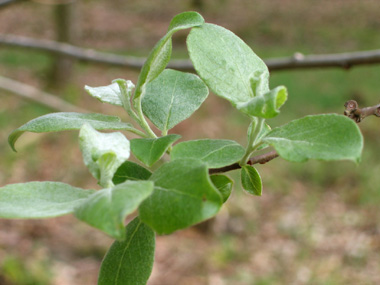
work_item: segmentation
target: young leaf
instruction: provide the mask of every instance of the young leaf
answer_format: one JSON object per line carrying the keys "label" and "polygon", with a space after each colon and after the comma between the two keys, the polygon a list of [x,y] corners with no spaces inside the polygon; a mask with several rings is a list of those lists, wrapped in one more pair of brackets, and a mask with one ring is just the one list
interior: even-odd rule
{"label": "young leaf", "polygon": [[86,123],[92,126],[94,129],[101,130],[111,129],[112,130],[125,130],[134,132],[139,130],[134,129],[131,124],[121,122],[119,117],[100,114],[87,114],[68,112],[59,112],[57,113],[53,113],[38,117],[30,121],[12,132],[9,136],[8,141],[13,150],[16,151],[14,145],[17,139],[26,131],[37,133],[48,132],[54,132],[70,130],[78,130]]}
{"label": "young leaf", "polygon": [[116,241],[114,242],[105,256],[102,262],[99,274],[98,285],[142,285],[146,284],[152,271],[154,259],[155,243],[155,234],[150,228],[139,220],[139,218],[136,218],[128,224],[126,228],[126,239],[123,241]]}
{"label": "young leaf", "polygon": [[148,170],[140,165],[130,161],[125,161],[117,170],[112,180],[115,185],[122,183],[128,180],[148,180],[152,173]]}
{"label": "young leaf", "polygon": [[199,140],[195,140],[182,142],[175,145],[172,150],[171,155],[171,159],[175,160],[180,159],[191,158],[200,160],[207,164],[209,168],[217,168],[229,165],[240,160],[244,154],[245,150],[241,145],[234,141],[230,140],[222,140],[203,139]]}
{"label": "young leaf", "polygon": [[287,89],[283,86],[279,86],[266,93],[261,96],[257,96],[251,99],[247,102],[237,104],[237,109],[246,114],[250,116],[265,118],[267,119],[272,118],[278,115],[280,107],[284,104],[287,98]]}
{"label": "young leaf", "polygon": [[89,124],[85,124],[81,129],[79,134],[80,146],[83,156],[84,162],[93,176],[98,180],[100,185],[106,188],[113,186],[111,181],[114,174],[121,164],[129,158],[130,154],[130,143],[122,133],[101,133],[92,128]]}
{"label": "young leaf", "polygon": [[139,210],[141,220],[150,226],[159,234],[168,234],[176,230],[185,228],[210,218],[218,212],[222,204],[222,199],[219,192],[212,183],[209,177],[206,165],[198,160],[188,159],[182,159],[169,162],[161,166],[157,171],[153,173],[150,179],[155,185],[153,194],[149,197],[140,205]]}
{"label": "young leaf", "polygon": [[361,154],[363,146],[363,139],[359,129],[353,120],[341,115],[331,114],[322,115],[308,116],[291,122],[283,126],[274,129],[264,136],[262,141],[271,145],[275,148],[279,155],[285,159],[290,161],[301,162],[309,159],[328,160],[352,160],[356,162],[360,161]]}
{"label": "young leaf", "polygon": [[125,221],[126,216],[134,212],[141,203],[144,200],[153,192],[153,183],[150,181],[128,181],[111,188],[102,189],[89,197],[75,209],[75,216],[79,219],[98,229],[102,230],[113,238],[121,240],[125,238],[124,219]]}
{"label": "young leaf", "polygon": [[191,60],[197,72],[210,88],[218,95],[228,100],[235,106],[239,103],[244,103],[250,100],[255,95],[252,89],[251,80],[254,76],[261,78],[260,89],[261,94],[269,91],[269,85],[268,80],[269,76],[269,72],[265,64],[251,49],[251,48],[238,37],[230,31],[216,25],[210,24],[205,24],[192,29],[187,39],[187,44]]}
{"label": "young leaf", "polygon": [[59,216],[71,213],[77,205],[83,202],[87,197],[95,192],[94,190],[86,190],[71,186],[67,184],[56,182],[30,182],[26,183],[11,184],[0,188],[0,218],[21,218],[25,219],[32,218],[46,218]]}
{"label": "young leaf", "polygon": [[162,137],[153,139],[133,139],[130,141],[131,145],[131,150],[134,155],[142,162],[149,167],[159,160],[166,151],[171,144],[178,140],[182,136],[173,134],[166,136]]}
{"label": "young leaf", "polygon": [[[116,83],[112,83],[112,84],[107,86],[95,87],[85,86],[85,90],[93,97],[104,103],[107,103],[118,106],[123,106],[123,104],[120,98],[122,96],[120,90],[119,85]],[[134,85],[130,80],[127,80],[126,83],[127,91],[132,92],[135,86]]]}
{"label": "young leaf", "polygon": [[210,177],[212,182],[217,189],[218,189],[222,196],[223,202],[223,203],[226,202],[230,195],[232,190],[233,184],[233,182],[228,176],[224,175],[216,174],[218,175],[211,175]]}
{"label": "young leaf", "polygon": [[172,35],[177,31],[194,27],[202,25],[204,21],[203,17],[199,14],[195,12],[185,12],[175,16],[172,20],[170,24],[166,35],[158,42],[149,55],[143,67],[139,76],[134,97],[134,99],[140,98],[145,84],[150,82],[156,78],[165,68],[169,61],[171,56],[172,45],[171,40]]}
{"label": "young leaf", "polygon": [[253,195],[261,196],[262,194],[262,183],[261,178],[258,172],[254,167],[247,165],[241,167],[241,182],[243,189],[244,189],[249,193]]}
{"label": "young leaf", "polygon": [[158,129],[162,130],[165,133],[179,123],[191,116],[192,113],[196,111],[207,97],[208,95],[208,88],[199,77],[193,74],[181,72],[169,69],[166,69],[154,80],[147,85],[145,95],[142,101],[142,108],[144,113]]}

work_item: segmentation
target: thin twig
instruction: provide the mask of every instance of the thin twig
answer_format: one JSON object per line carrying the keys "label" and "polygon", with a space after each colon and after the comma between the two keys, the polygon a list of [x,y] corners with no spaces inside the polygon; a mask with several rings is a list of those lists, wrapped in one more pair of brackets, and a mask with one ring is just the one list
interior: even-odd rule
{"label": "thin twig", "polygon": [[[78,47],[71,45],[48,40],[39,40],[21,36],[9,35],[0,35],[0,45],[27,48],[33,50],[43,51],[55,54],[60,54],[83,61],[99,63],[137,69],[141,68],[145,61],[145,58],[112,54]],[[371,50],[369,51],[359,51],[355,52],[317,55],[303,55],[297,52],[294,56],[288,57],[268,59],[264,60],[268,67],[272,71],[294,69],[327,68],[335,67],[348,69],[353,66],[362,65],[376,64],[380,63],[380,50]],[[169,63],[168,67],[180,70],[193,70],[193,66],[191,62],[187,60],[173,60]]]}
{"label": "thin twig", "polygon": [[32,86],[25,84],[21,82],[0,76],[0,89],[2,89],[22,97],[33,101],[51,108],[58,111],[65,112],[78,112],[85,113],[90,112],[86,110],[71,104],[61,99],[56,96],[42,91]]}
{"label": "thin twig", "polygon": [[378,117],[380,117],[380,104],[368,107],[360,108],[359,109],[358,103],[354,100],[348,100],[344,105],[346,109],[345,108],[344,114],[358,123],[362,121],[365,118],[369,116],[374,115]]}
{"label": "thin twig", "polygon": [[[274,159],[279,156],[277,152],[274,149],[273,151],[252,157],[249,159],[248,163],[249,165],[260,164],[264,164]],[[219,168],[215,168],[209,169],[209,174],[211,174],[222,173],[242,168],[240,167],[242,166],[238,163],[234,163],[234,164]]]}

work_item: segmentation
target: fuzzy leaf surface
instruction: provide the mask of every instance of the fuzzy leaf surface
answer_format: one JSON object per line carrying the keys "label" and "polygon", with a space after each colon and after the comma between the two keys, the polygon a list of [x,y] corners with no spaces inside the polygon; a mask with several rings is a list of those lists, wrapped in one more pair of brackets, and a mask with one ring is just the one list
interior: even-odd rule
{"label": "fuzzy leaf surface", "polygon": [[241,183],[244,190],[253,195],[261,196],[262,194],[262,183],[261,178],[258,172],[254,167],[247,165],[241,167]]}
{"label": "fuzzy leaf surface", "polygon": [[223,203],[226,202],[232,192],[233,182],[228,176],[220,174],[210,175],[211,180],[214,185],[219,191],[221,194],[222,195]]}
{"label": "fuzzy leaf surface", "polygon": [[185,12],[175,16],[172,20],[169,26],[167,33],[155,46],[149,55],[146,61],[143,66],[137,82],[134,100],[140,97],[145,87],[145,84],[150,82],[153,80],[163,71],[170,60],[172,48],[172,43],[171,39],[173,34],[177,31],[190,28],[204,24],[204,18],[199,14],[195,12]]}
{"label": "fuzzy leaf surface", "polygon": [[198,140],[187,141],[176,144],[173,148],[171,153],[171,157],[173,160],[191,158],[200,160],[207,164],[209,168],[217,168],[229,165],[236,162],[240,160],[244,154],[245,151],[243,147],[235,141],[229,140],[202,139]]}
{"label": "fuzzy leaf surface", "polygon": [[139,138],[130,140],[131,146],[131,150],[134,155],[142,162],[146,165],[150,167],[161,158],[168,148],[170,146],[182,136],[179,135],[172,134],[162,137],[149,139]]}
{"label": "fuzzy leaf surface", "polygon": [[58,182],[30,182],[24,183],[11,184],[0,188],[0,218],[21,218],[25,219],[32,218],[47,218],[59,216],[71,213],[74,211],[74,207],[80,204],[89,196],[94,193],[94,190],[86,190],[62,183]]}
{"label": "fuzzy leaf surface", "polygon": [[100,114],[92,113],[94,114],[89,114],[69,112],[60,112],[56,113],[53,113],[38,117],[32,120],[20,127],[14,130],[9,136],[8,141],[13,150],[15,150],[14,144],[17,140],[25,131],[37,133],[65,131],[70,130],[78,130],[86,123],[90,125],[95,129],[100,130],[121,130],[132,131],[136,130],[128,123],[121,122],[119,117]]}
{"label": "fuzzy leaf surface", "polygon": [[356,162],[360,161],[361,154],[363,146],[363,138],[357,125],[354,121],[342,115],[330,114],[309,116],[291,122],[283,126],[274,129],[264,136],[262,141],[271,145],[275,148],[279,155],[285,159],[290,161],[301,162],[309,159],[328,160],[351,160]]}
{"label": "fuzzy leaf surface", "polygon": [[192,29],[187,39],[187,44],[191,60],[198,74],[214,92],[216,94],[228,100],[235,106],[239,103],[244,103],[248,101],[256,95],[252,89],[251,78],[258,77],[261,79],[259,92],[263,94],[269,91],[269,72],[264,62],[253,52],[249,46],[232,32],[219,26],[211,24],[205,24]]}
{"label": "fuzzy leaf surface", "polygon": [[113,178],[113,183],[116,185],[124,182],[128,180],[148,180],[152,173],[147,169],[143,167],[136,163],[129,161],[125,161],[117,170]]}
{"label": "fuzzy leaf surface", "polygon": [[222,204],[222,197],[209,178],[207,166],[198,160],[188,159],[170,161],[163,165],[152,174],[150,180],[153,181],[155,186],[153,194],[144,201],[140,206],[139,211],[141,220],[150,226],[159,234],[168,234],[180,229],[188,227],[212,217],[218,212]]}
{"label": "fuzzy leaf surface", "polygon": [[94,227],[99,229],[116,239],[121,240],[125,238],[125,234],[124,221],[127,216],[136,210],[143,200],[144,200],[153,192],[153,182],[149,181],[128,181],[111,188],[102,189],[93,194],[75,209],[75,216],[79,219]]}
{"label": "fuzzy leaf surface", "polygon": [[85,124],[81,129],[79,134],[80,148],[82,152],[85,165],[86,165],[93,176],[98,180],[100,185],[104,187],[109,187],[110,183],[112,180],[113,176],[121,164],[129,158],[130,154],[130,144],[124,135],[118,132],[114,133],[101,133],[97,131],[88,124]]}
{"label": "fuzzy leaf surface", "polygon": [[139,218],[136,218],[126,226],[126,239],[123,241],[115,241],[109,249],[102,262],[99,274],[98,285],[145,285],[147,282],[152,271],[154,259],[155,243],[155,235],[152,229],[140,221]]}

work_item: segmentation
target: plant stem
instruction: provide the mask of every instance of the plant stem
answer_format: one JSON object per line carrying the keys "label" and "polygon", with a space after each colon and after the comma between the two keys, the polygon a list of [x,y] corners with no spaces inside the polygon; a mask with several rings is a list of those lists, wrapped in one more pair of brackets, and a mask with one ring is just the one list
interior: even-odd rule
{"label": "plant stem", "polygon": [[248,143],[245,154],[244,155],[239,164],[241,165],[245,165],[253,151],[258,147],[258,138],[262,130],[265,120],[264,118],[263,118],[256,117],[252,118],[252,124],[255,123],[255,126],[253,131],[249,133],[248,139]]}

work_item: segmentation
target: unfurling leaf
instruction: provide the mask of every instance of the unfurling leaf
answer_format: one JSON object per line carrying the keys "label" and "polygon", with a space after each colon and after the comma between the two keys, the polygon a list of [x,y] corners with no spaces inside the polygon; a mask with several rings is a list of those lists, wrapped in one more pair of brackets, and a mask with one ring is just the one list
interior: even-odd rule
{"label": "unfurling leaf", "polygon": [[130,141],[131,145],[131,150],[134,155],[142,162],[149,167],[159,160],[166,151],[174,142],[178,140],[182,136],[173,134],[167,136],[151,139],[133,139]]}
{"label": "unfurling leaf", "polygon": [[360,161],[361,154],[363,146],[363,139],[359,129],[354,121],[342,115],[330,114],[320,115],[308,116],[291,122],[283,126],[274,129],[264,136],[262,141],[274,147],[280,156],[289,161],[301,162],[309,159],[328,160],[352,160],[356,162]]}
{"label": "unfurling leaf", "polygon": [[47,218],[59,216],[71,213],[73,212],[75,207],[81,203],[89,196],[95,192],[94,190],[86,190],[62,183],[58,182],[30,182],[24,183],[11,184],[0,188],[0,218],[21,218],[25,219],[34,218]]}
{"label": "unfurling leaf", "polygon": [[247,191],[249,193],[253,195],[261,196],[262,194],[262,183],[261,178],[258,172],[254,167],[247,165],[243,166],[242,165],[241,174],[241,181],[243,189]]}
{"label": "unfurling leaf", "polygon": [[193,74],[181,72],[169,69],[165,69],[155,80],[146,85],[146,92],[142,102],[142,108],[144,113],[156,127],[166,134],[168,130],[189,117],[196,111],[207,97],[208,95],[208,88],[200,78]]}
{"label": "unfurling leaf", "polygon": [[234,141],[230,140],[222,140],[204,139],[199,140],[195,140],[182,142],[175,145],[172,150],[171,155],[172,160],[192,158],[200,160],[207,164],[209,168],[217,168],[229,165],[240,160],[244,154],[244,149],[241,145]]}
{"label": "unfurling leaf", "polygon": [[221,194],[222,195],[223,203],[226,202],[230,195],[232,190],[233,184],[233,182],[228,176],[219,174],[215,174],[210,176],[211,180],[214,185],[219,191]]}
{"label": "unfurling leaf", "polygon": [[180,229],[188,227],[212,217],[218,212],[222,204],[222,197],[209,178],[207,166],[198,160],[188,159],[182,159],[169,162],[163,165],[152,174],[150,180],[154,182],[154,192],[139,206],[140,219],[151,227],[159,234],[168,234]]}
{"label": "unfurling leaf", "polygon": [[126,239],[123,241],[115,241],[112,245],[103,259],[99,274],[98,285],[145,285],[147,282],[152,271],[154,259],[155,243],[155,234],[150,228],[139,220],[139,218],[136,218],[128,224],[126,228]]}
{"label": "unfurling leaf", "polygon": [[75,216],[79,219],[98,229],[102,230],[113,238],[121,240],[125,238],[125,234],[124,221],[127,216],[136,210],[143,200],[144,200],[153,192],[153,183],[150,181],[128,181],[111,188],[102,189],[93,194],[75,209]]}
{"label": "unfurling leaf", "polygon": [[83,156],[84,162],[93,176],[98,180],[100,185],[106,188],[113,186],[112,181],[113,176],[121,164],[129,158],[130,154],[130,143],[122,133],[102,133],[98,132],[86,123],[81,129],[79,134],[80,146]]}

